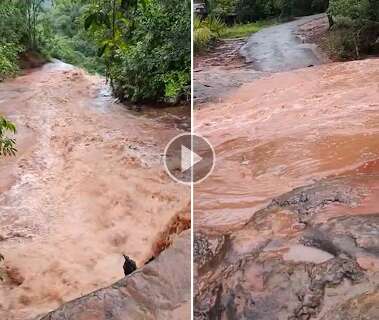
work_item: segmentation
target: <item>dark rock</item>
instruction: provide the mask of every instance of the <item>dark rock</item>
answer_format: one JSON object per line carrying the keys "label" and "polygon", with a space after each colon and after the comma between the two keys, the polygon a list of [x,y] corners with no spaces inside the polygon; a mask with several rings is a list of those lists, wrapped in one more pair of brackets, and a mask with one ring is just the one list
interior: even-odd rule
{"label": "dark rock", "polygon": [[135,271],[137,268],[135,261],[134,261],[127,256],[123,254],[125,261],[123,265],[123,268],[125,276],[127,276]]}
{"label": "dark rock", "polygon": [[274,207],[276,206],[289,209],[297,213],[300,222],[308,222],[317,211],[329,204],[333,203],[337,203],[349,205],[353,204],[356,200],[357,196],[357,192],[347,185],[341,184],[338,180],[325,181],[321,181],[311,185],[295,189],[292,191],[274,199],[273,200],[269,207]]}
{"label": "dark rock", "polygon": [[289,319],[309,319],[319,313],[321,308],[324,297],[326,287],[331,286],[339,286],[343,281],[345,279],[351,280],[353,283],[363,279],[364,275],[357,263],[353,260],[336,258],[325,263],[311,267],[309,272],[310,282],[304,293],[299,295],[300,305]]}
{"label": "dark rock", "polygon": [[370,214],[372,215],[346,216],[331,219],[326,223],[316,225],[307,230],[302,237],[301,242],[308,245],[314,246],[333,254],[336,255],[343,253],[351,257],[355,257],[360,253],[367,253],[379,256],[379,214]]}

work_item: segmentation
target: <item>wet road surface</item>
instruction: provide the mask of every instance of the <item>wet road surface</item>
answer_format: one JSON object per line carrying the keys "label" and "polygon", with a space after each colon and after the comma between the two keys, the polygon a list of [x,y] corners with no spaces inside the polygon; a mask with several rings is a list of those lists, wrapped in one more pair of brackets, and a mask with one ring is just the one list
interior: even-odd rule
{"label": "wet road surface", "polygon": [[317,53],[316,45],[303,43],[296,35],[296,31],[299,25],[300,25],[324,15],[315,15],[307,17],[303,17],[291,22],[275,25],[264,29],[252,35],[241,49],[241,55],[245,57],[247,63],[252,63],[254,70],[266,72],[279,72],[291,70],[322,64],[322,60]]}

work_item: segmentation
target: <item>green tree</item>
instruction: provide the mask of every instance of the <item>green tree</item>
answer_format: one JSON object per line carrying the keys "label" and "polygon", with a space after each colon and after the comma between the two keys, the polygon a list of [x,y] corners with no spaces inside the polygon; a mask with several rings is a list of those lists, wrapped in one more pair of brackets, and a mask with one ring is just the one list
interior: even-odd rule
{"label": "green tree", "polygon": [[43,9],[42,5],[43,5],[44,0],[24,0],[21,4],[22,11],[25,18],[26,28],[28,41],[27,46],[28,44],[28,49],[33,50],[38,50],[37,35],[37,29],[38,19]]}
{"label": "green tree", "polygon": [[100,1],[91,6],[85,20],[85,27],[91,31],[99,46],[99,55],[103,56],[107,70],[107,75],[116,96],[122,101],[142,102],[146,101],[163,102],[176,102],[189,96],[191,53],[191,11],[190,0],[172,0],[168,1],[158,0],[130,1],[113,0],[111,1]]}
{"label": "green tree", "polygon": [[0,5],[0,81],[7,77],[11,76],[17,73],[18,69],[18,58],[21,53],[27,50],[38,50],[38,29],[40,13],[42,12],[42,6],[43,0],[1,0]]}
{"label": "green tree", "polygon": [[233,0],[209,0],[207,1],[207,5],[208,11],[210,16],[214,18],[214,17],[225,18],[229,15],[235,13],[236,9],[237,1]]}
{"label": "green tree", "polygon": [[260,20],[265,19],[271,17],[278,16],[281,12],[281,8],[279,0],[270,0],[266,1],[262,0],[237,0],[236,11],[238,18],[240,22],[248,22]]}
{"label": "green tree", "polygon": [[18,53],[23,50],[22,43],[22,39],[24,34],[21,9],[9,0],[5,0],[0,3],[0,73],[0,81],[15,74],[18,70]]}
{"label": "green tree", "polygon": [[[7,131],[9,133],[15,134],[16,133],[16,129],[15,125],[6,119],[2,116],[0,116],[0,156],[15,155],[16,151],[17,151],[15,147],[15,140],[6,136]],[[4,281],[4,271],[0,266],[0,281]],[[0,263],[2,263],[4,259],[4,257],[0,252]]]}
{"label": "green tree", "polygon": [[104,73],[112,86],[114,94],[122,101],[142,102],[146,101],[161,102],[177,102],[189,97],[191,54],[191,0],[57,0],[53,1],[41,0],[1,0],[0,5],[0,35],[2,36],[0,44],[0,80],[16,73],[18,68],[18,58],[25,50],[37,50],[49,56],[59,58],[66,62],[83,67],[92,72]]}
{"label": "green tree", "polygon": [[342,58],[358,58],[363,55],[369,53],[378,53],[379,49],[377,45],[377,40],[379,36],[379,5],[377,0],[330,0],[328,13],[332,18],[334,24],[332,30],[330,37],[330,42],[332,51]]}
{"label": "green tree", "polygon": [[105,74],[104,60],[97,55],[98,50],[97,45],[91,34],[84,29],[84,18],[87,13],[89,5],[89,1],[65,0],[55,0],[53,4],[49,9],[45,11],[41,17],[40,36],[40,44],[44,53],[48,56],[62,60],[66,62],[83,68],[92,73],[96,73]]}

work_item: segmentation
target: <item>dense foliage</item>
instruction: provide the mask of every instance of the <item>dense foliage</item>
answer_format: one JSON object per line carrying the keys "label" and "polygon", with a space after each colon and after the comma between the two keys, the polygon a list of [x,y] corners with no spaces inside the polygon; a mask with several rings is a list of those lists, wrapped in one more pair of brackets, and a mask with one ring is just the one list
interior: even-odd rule
{"label": "dense foliage", "polygon": [[97,55],[97,46],[90,33],[86,32],[84,28],[84,16],[88,9],[88,1],[66,0],[55,0],[54,5],[44,12],[40,21],[40,28],[41,48],[44,53],[48,56],[59,59],[71,64],[82,67],[91,72],[96,72],[101,74],[105,73],[105,67],[102,58]]}
{"label": "dense foliage", "polygon": [[[199,51],[210,46],[213,41],[220,37],[242,37],[258,31],[265,26],[274,23],[275,20],[284,21],[290,20],[293,16],[300,16],[323,12],[327,11],[329,0],[206,0],[207,13],[207,17],[202,19],[199,17],[195,19],[194,28],[194,42],[195,50]],[[220,30],[220,26],[223,26],[223,30]]]}
{"label": "dense foliage", "polygon": [[243,22],[243,23],[276,17],[280,17],[282,20],[286,20],[294,16],[300,16],[323,12],[328,8],[328,0],[208,0],[207,3],[209,12],[224,19],[231,15],[235,16],[237,22]]}
{"label": "dense foliage", "polygon": [[191,0],[172,0],[168,1],[158,0],[131,1],[119,0],[101,1],[90,8],[85,23],[86,28],[91,31],[99,46],[99,54],[103,56],[107,67],[107,73],[116,96],[122,100],[136,101],[168,101],[175,102],[189,95],[191,55]]}
{"label": "dense foliage", "polygon": [[14,75],[18,70],[18,56],[22,51],[35,46],[35,33],[36,25],[32,19],[37,17],[40,7],[36,1],[22,1],[2,0],[0,3],[0,81],[7,77]]}
{"label": "dense foliage", "polygon": [[330,38],[331,47],[335,54],[342,58],[358,58],[364,54],[379,53],[379,1],[375,0],[330,0],[329,15],[333,17],[333,23]]}
{"label": "dense foliage", "polygon": [[188,99],[190,82],[191,48],[191,4],[189,0],[55,0],[1,0],[0,8],[0,80],[13,75],[18,71],[20,54],[26,51],[40,51],[46,56],[60,59],[66,62],[86,68],[89,72],[97,72],[107,76],[116,96],[123,101],[142,102],[146,101],[161,102],[176,102],[183,99]]}
{"label": "dense foliage", "polygon": [[[266,20],[274,18],[284,22],[295,16],[300,16],[323,12],[327,12],[331,29],[327,37],[332,53],[337,57],[348,59],[356,59],[368,54],[379,54],[379,0],[373,0],[207,0],[208,18],[203,21],[195,21],[195,49],[206,47],[210,43],[220,34],[237,35],[243,36],[245,31],[255,32],[259,29],[259,25],[252,24],[252,22]],[[209,17],[223,20],[226,24],[234,23],[235,25],[224,29],[228,32],[215,32],[209,23]]]}

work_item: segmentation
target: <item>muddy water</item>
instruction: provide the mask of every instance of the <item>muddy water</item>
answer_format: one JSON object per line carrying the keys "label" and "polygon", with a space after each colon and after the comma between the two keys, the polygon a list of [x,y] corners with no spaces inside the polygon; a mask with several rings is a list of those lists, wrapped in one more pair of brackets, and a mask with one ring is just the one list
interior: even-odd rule
{"label": "muddy water", "polygon": [[379,124],[379,58],[365,61],[332,64],[273,75],[244,86],[222,103],[207,106],[195,112],[195,130],[209,139],[216,151],[216,165],[213,174],[201,184],[195,186],[195,231],[194,254],[196,280],[194,294],[196,320],[219,319],[296,320],[305,319],[328,320],[358,320],[363,318],[373,320],[378,319],[379,257]]}
{"label": "muddy water", "polygon": [[0,286],[0,318],[6,320],[24,320],[53,309],[64,302],[115,282],[123,276],[121,253],[129,254],[140,266],[151,257],[154,243],[173,217],[187,210],[190,196],[188,189],[172,182],[164,172],[161,156],[166,142],[177,134],[184,118],[183,112],[172,116],[165,111],[162,122],[161,115],[150,111],[147,116],[128,111],[123,107],[113,103],[106,93],[104,79],[87,75],[83,72],[61,63],[54,63],[13,80],[0,84],[0,112],[15,122],[18,128],[17,141],[18,152],[15,158],[0,160],[0,252],[5,256],[6,280]]}
{"label": "muddy water", "polygon": [[211,105],[195,112],[196,130],[209,139],[215,148],[217,156],[216,168],[211,177],[195,188],[195,222],[198,229],[229,230],[246,222],[254,213],[268,204],[272,198],[323,177],[339,174],[359,167],[372,160],[379,158],[379,59],[373,59],[364,61],[323,65],[319,67],[278,74],[256,81],[244,86],[223,103]]}

